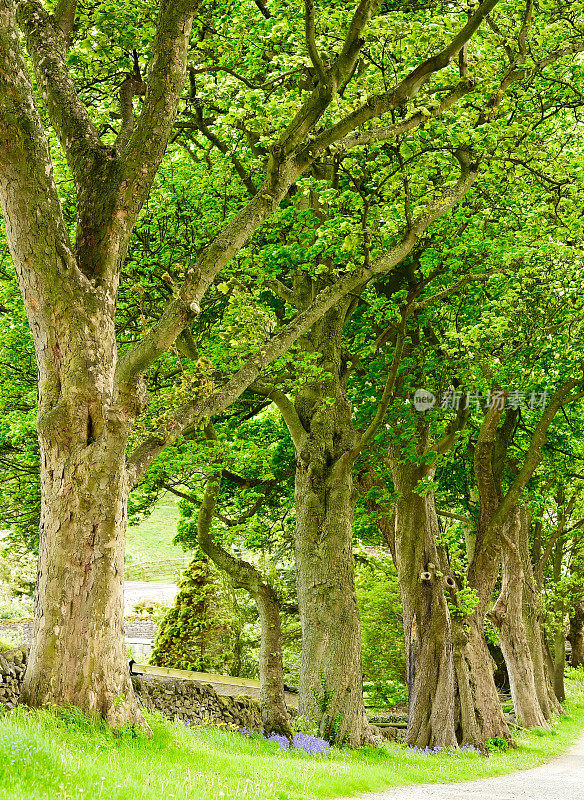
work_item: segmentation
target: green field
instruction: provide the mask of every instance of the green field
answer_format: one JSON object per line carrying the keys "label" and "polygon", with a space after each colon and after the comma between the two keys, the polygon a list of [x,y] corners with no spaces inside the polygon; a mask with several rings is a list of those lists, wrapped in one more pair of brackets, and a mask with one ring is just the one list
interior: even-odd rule
{"label": "green field", "polygon": [[189,562],[190,556],[179,546],[173,544],[179,516],[178,508],[173,497],[166,494],[156,506],[151,515],[137,525],[128,526],[126,554],[126,580],[163,581],[176,581],[182,568]]}
{"label": "green field", "polygon": [[485,757],[475,753],[442,753],[426,756],[393,744],[351,752],[335,748],[329,757],[279,751],[278,744],[210,728],[190,728],[155,717],[148,717],[154,734],[150,739],[128,733],[116,736],[102,725],[96,725],[69,711],[58,718],[48,712],[27,712],[20,709],[0,715],[0,797],[4,800],[67,800],[77,798],[120,800],[158,800],[163,797],[178,800],[313,800],[351,795],[412,783],[447,782],[493,776],[537,765],[566,749],[584,729],[584,681],[569,680],[568,713],[549,734],[538,731],[517,734],[518,749]]}

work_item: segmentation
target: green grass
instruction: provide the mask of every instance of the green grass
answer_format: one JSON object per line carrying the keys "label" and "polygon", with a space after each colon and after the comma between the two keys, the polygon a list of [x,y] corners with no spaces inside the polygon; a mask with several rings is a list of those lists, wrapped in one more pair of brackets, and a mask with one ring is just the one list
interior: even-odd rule
{"label": "green grass", "polygon": [[176,534],[179,513],[175,500],[167,494],[155,508],[150,516],[135,526],[128,526],[126,553],[126,580],[164,581],[176,581],[181,571],[181,567],[186,565],[190,559],[180,546],[173,544],[173,539]]}
{"label": "green grass", "polygon": [[351,752],[335,750],[331,757],[316,757],[279,751],[276,744],[213,728],[188,729],[153,716],[149,718],[154,733],[151,739],[129,734],[114,736],[106,728],[69,713],[58,717],[46,712],[28,712],[18,709],[0,716],[0,799],[10,800],[86,798],[116,800],[158,800],[162,797],[177,800],[312,800],[359,793],[403,784],[456,781],[497,775],[537,765],[566,749],[584,729],[584,681],[569,680],[568,713],[549,734],[538,731],[518,735],[519,749],[485,758],[475,753],[425,756],[395,746]]}

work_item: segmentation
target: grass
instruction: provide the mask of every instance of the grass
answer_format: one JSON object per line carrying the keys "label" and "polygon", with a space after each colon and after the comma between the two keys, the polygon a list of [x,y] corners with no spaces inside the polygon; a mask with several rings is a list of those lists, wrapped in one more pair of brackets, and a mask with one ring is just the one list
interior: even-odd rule
{"label": "grass", "polygon": [[0,799],[9,800],[91,798],[95,800],[157,800],[161,797],[179,800],[312,800],[353,795],[399,785],[430,782],[447,782],[493,776],[538,765],[568,748],[584,729],[584,679],[569,679],[568,713],[549,734],[539,731],[518,734],[519,749],[486,757],[473,753],[440,754],[427,757],[390,744],[382,748],[350,752],[336,749],[329,758],[279,751],[276,744],[213,728],[189,729],[154,716],[149,718],[154,733],[151,740],[128,732],[115,736],[105,728],[67,711],[56,717],[48,712],[29,712],[19,709],[0,716]]}
{"label": "grass", "polygon": [[137,525],[128,527],[127,538],[125,576],[127,580],[165,581],[176,582],[182,568],[191,560],[180,546],[173,544],[179,516],[177,505],[173,498],[167,494],[156,506],[150,516]]}

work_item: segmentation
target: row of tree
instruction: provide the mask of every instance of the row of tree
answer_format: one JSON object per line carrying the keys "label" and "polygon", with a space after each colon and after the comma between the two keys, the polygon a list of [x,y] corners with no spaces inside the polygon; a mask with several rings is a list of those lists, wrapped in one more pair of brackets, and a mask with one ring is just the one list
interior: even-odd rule
{"label": "row of tree", "polygon": [[[524,725],[545,725],[560,708],[563,618],[572,610],[574,653],[582,643],[577,601],[581,367],[581,82],[584,23],[581,3],[484,0],[479,4],[420,0],[360,0],[347,14],[346,4],[242,1],[205,6],[193,0],[79,8],[74,0],[61,0],[50,11],[38,0],[5,0],[0,6],[0,199],[6,231],[3,354],[2,503],[16,531],[34,542],[35,519],[41,519],[34,638],[22,698],[32,706],[72,703],[115,724],[145,724],[133,696],[122,640],[124,540],[129,508],[139,510],[160,488],[173,489],[197,512],[196,537],[203,551],[255,599],[262,623],[261,674],[265,725],[289,733],[283,686],[278,588],[267,566],[240,558],[233,543],[274,552],[294,506],[293,550],[302,638],[300,709],[328,738],[361,744],[371,739],[363,702],[360,622],[354,583],[353,535],[386,542],[394,559],[403,603],[411,744],[483,743],[492,736],[511,738],[497,697],[484,622],[498,629],[518,716]],[[542,627],[542,595],[547,578],[557,587],[558,622],[553,657]],[[272,403],[287,426],[273,425]],[[33,415],[40,449],[30,439]],[[23,304],[14,294],[13,265]]]}

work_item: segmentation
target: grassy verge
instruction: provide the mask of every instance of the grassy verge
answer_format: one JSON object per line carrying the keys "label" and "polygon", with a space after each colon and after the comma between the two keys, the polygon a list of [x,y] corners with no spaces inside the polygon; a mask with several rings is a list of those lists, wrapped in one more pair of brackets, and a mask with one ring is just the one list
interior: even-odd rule
{"label": "grassy verge", "polygon": [[126,553],[126,580],[165,581],[175,582],[181,571],[190,559],[180,546],[173,544],[179,516],[178,508],[173,498],[167,494],[162,499],[149,516],[137,525],[128,527]]}
{"label": "grassy verge", "polygon": [[421,755],[393,745],[356,752],[336,750],[329,757],[313,757],[303,754],[280,751],[275,743],[246,738],[239,734],[208,728],[188,729],[153,716],[150,720],[154,732],[151,740],[126,734],[114,736],[105,728],[69,714],[56,717],[47,712],[16,711],[0,715],[0,798],[8,800],[91,798],[95,800],[158,800],[162,797],[177,800],[226,800],[244,797],[248,800],[312,800],[357,794],[403,784],[456,781],[497,775],[538,765],[569,747],[584,729],[584,679],[570,679],[567,714],[550,733],[535,732],[518,735],[519,749],[485,758],[473,753]]}

